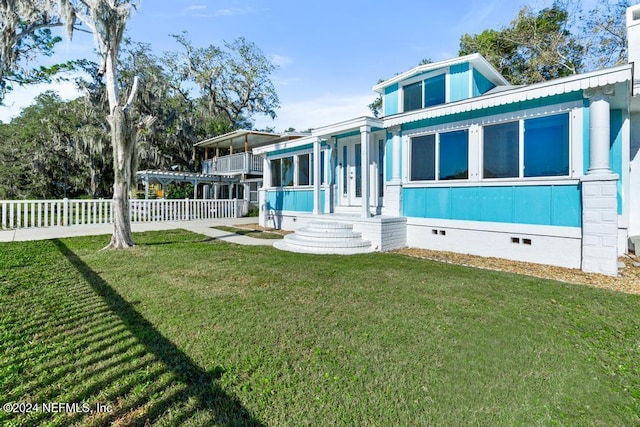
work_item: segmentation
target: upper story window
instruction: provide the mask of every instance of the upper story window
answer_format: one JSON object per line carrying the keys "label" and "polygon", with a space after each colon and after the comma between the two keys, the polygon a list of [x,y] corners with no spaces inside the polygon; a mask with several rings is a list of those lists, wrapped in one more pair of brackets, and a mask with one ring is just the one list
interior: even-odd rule
{"label": "upper story window", "polygon": [[406,112],[446,103],[445,74],[440,74],[429,78],[403,86],[403,111]]}
{"label": "upper story window", "polygon": [[521,178],[555,176],[569,176],[569,114],[558,114],[549,116],[522,120],[483,127],[483,178]]}

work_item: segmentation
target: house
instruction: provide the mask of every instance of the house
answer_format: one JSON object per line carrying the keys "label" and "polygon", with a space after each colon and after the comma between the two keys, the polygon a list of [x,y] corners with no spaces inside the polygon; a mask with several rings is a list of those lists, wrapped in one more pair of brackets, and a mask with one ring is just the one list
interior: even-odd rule
{"label": "house", "polygon": [[361,117],[313,129],[309,136],[255,148],[252,154],[263,156],[264,183],[260,191],[260,225],[297,231],[278,245],[283,249],[322,253],[351,253],[375,250],[384,251],[406,246],[505,258],[574,268],[613,275],[618,273],[617,255],[627,252],[640,230],[640,68],[632,65],[640,62],[640,5],[628,9],[629,64],[526,86],[512,86],[479,54],[419,66],[372,87],[383,99],[383,118]]}
{"label": "house", "polygon": [[168,184],[172,182],[188,182],[194,186],[194,200],[200,195],[202,199],[235,199],[244,200],[242,212],[246,214],[250,208],[258,205],[258,190],[262,184],[263,162],[261,157],[254,156],[252,152],[254,148],[307,136],[307,134],[295,132],[277,133],[246,130],[237,130],[225,134],[206,139],[193,145],[204,150],[204,158],[201,173],[185,172],[181,171],[147,170],[137,172],[137,178],[143,183],[145,198],[149,198],[151,187],[156,184],[155,194],[163,197]]}

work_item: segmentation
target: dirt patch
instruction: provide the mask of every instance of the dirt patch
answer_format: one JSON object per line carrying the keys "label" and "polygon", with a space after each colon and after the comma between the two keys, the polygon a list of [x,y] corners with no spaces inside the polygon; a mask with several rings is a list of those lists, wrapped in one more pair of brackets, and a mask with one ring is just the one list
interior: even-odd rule
{"label": "dirt patch", "polygon": [[414,257],[448,263],[479,268],[516,273],[525,275],[577,284],[582,284],[627,293],[640,294],[640,258],[632,255],[622,257],[618,260],[626,266],[619,269],[619,277],[613,277],[600,274],[586,273],[579,270],[538,264],[515,261],[497,258],[483,257],[471,255],[411,248],[404,248],[396,252]]}
{"label": "dirt patch", "polygon": [[251,223],[253,224],[242,224],[234,225],[233,227],[244,229],[261,231],[270,232],[283,236],[294,233],[292,232],[294,231],[283,230],[261,226],[256,223]]}

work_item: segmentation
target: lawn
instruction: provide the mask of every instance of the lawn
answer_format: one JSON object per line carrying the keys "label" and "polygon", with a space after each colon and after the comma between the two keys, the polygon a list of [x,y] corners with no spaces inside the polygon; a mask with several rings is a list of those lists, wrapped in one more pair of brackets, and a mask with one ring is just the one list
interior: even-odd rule
{"label": "lawn", "polygon": [[420,260],[396,254],[370,254],[345,257],[293,254],[266,247],[237,246],[179,230],[136,234],[137,247],[130,251],[102,252],[106,236],[0,244],[0,425],[256,425],[492,425],[639,425],[640,414],[640,297],[581,286]]}

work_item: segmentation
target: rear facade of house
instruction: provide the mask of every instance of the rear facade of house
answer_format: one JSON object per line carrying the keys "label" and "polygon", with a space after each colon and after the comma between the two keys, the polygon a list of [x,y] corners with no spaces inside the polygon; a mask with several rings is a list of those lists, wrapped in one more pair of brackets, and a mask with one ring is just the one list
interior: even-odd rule
{"label": "rear facade of house", "polygon": [[640,6],[635,6],[626,11],[629,36],[629,64],[522,87],[512,86],[479,54],[423,65],[376,85],[373,89],[383,97],[382,118],[361,117],[313,129],[311,136],[266,146],[253,152],[264,157],[264,180],[260,195],[260,224],[294,231],[320,220],[350,224],[374,250],[389,250],[405,246],[498,257],[574,268],[614,275],[618,272],[617,258],[634,246],[633,237],[640,235],[640,96],[640,69],[632,64],[640,62]]}

